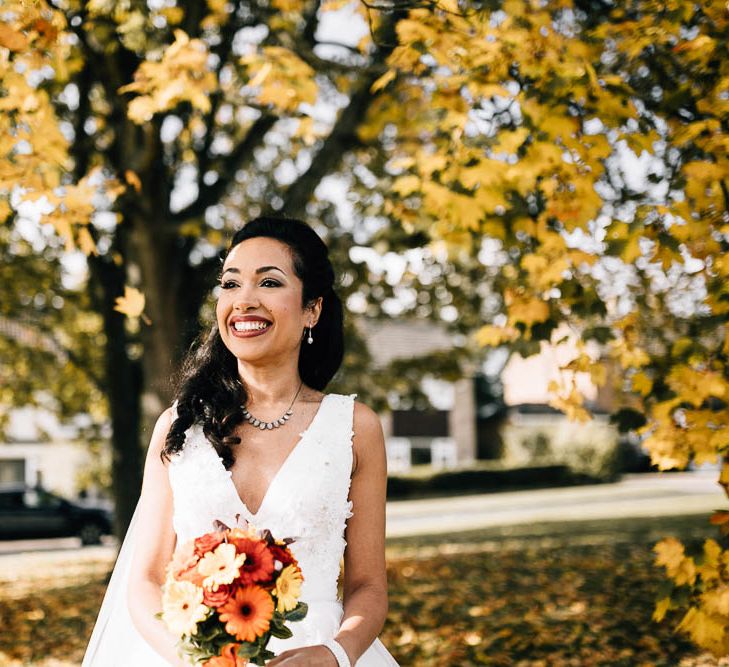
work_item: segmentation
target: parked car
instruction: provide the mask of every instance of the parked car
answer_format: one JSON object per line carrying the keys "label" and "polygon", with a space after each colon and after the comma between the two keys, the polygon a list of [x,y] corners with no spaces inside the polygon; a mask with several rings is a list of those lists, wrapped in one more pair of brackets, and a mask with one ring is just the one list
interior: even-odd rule
{"label": "parked car", "polygon": [[61,497],[41,487],[32,487],[24,485],[2,485],[0,489],[0,540],[55,537],[79,536],[83,545],[100,544],[102,535],[111,534],[113,529],[113,517],[111,512],[102,508],[84,507]]}

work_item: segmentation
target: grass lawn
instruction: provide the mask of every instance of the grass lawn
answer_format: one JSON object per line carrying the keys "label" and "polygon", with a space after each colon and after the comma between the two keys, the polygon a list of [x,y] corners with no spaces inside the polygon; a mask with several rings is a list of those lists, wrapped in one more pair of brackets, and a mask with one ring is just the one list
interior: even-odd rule
{"label": "grass lawn", "polygon": [[[513,666],[690,666],[729,665],[729,661],[717,661],[672,632],[675,615],[660,625],[651,620],[656,591],[664,576],[653,564],[652,545],[662,536],[675,535],[686,541],[699,540],[714,533],[703,517],[670,518],[566,523],[497,528],[447,535],[391,539],[387,544],[390,614],[380,637],[402,666],[444,667],[476,665]],[[0,585],[0,665],[59,667],[79,664],[104,592],[104,576],[94,574],[65,581],[62,589],[39,586],[35,591],[9,596]]]}

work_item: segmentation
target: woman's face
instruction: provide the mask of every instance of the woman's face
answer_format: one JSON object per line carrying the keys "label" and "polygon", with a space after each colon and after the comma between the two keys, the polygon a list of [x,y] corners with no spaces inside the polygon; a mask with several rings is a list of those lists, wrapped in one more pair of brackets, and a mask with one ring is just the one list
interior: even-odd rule
{"label": "woman's face", "polygon": [[289,247],[278,240],[266,237],[255,237],[241,242],[231,250],[225,260],[221,274],[219,295],[216,308],[217,321],[222,340],[235,357],[246,361],[281,360],[281,355],[295,352],[297,358],[304,328],[315,324],[319,316],[322,302],[321,296],[312,309],[304,310],[301,305],[303,284],[294,272]]}

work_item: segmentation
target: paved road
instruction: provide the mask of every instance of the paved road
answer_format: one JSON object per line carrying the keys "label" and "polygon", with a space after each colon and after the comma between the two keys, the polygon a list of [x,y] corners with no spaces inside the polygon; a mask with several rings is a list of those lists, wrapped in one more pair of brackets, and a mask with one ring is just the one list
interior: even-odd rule
{"label": "paved road", "polygon": [[[716,481],[718,474],[716,469],[692,472],[627,475],[615,484],[593,485],[428,499],[387,502],[387,536],[394,537],[446,533],[463,530],[504,526],[618,518],[672,516],[709,513],[713,510],[727,507],[727,499]],[[105,571],[116,556],[116,541],[109,537],[102,546],[80,548],[76,538],[48,540],[0,542],[0,592],[5,584],[22,580],[29,584],[36,563],[38,572],[47,572],[47,565],[72,563],[79,572]]]}
{"label": "paved road", "polygon": [[461,496],[445,498],[389,502],[387,506],[387,533],[389,537],[441,533],[490,527],[537,523],[620,518],[670,516],[710,513],[715,509],[727,508],[727,498],[717,482],[718,473],[715,469],[691,472],[634,474],[624,476],[620,482],[609,484]]}

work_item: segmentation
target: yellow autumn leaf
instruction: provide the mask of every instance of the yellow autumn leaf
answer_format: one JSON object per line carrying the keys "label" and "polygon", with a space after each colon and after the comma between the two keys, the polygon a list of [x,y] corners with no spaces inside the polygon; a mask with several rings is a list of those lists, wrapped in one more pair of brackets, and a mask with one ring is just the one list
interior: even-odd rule
{"label": "yellow autumn leaf", "polygon": [[652,615],[652,620],[656,622],[662,621],[665,616],[666,612],[670,609],[671,601],[671,597],[665,597],[657,601],[654,611]]}
{"label": "yellow autumn leaf", "polygon": [[301,103],[315,104],[318,93],[314,70],[293,51],[282,46],[264,46],[260,52],[249,54],[240,59],[241,64],[256,73],[249,82],[252,88],[259,89],[252,95],[258,103],[272,106],[283,111],[296,111]]}
{"label": "yellow autumn leaf", "polygon": [[0,224],[6,221],[8,217],[12,214],[12,209],[8,202],[6,198],[0,196]]}
{"label": "yellow autumn leaf", "polygon": [[78,234],[78,243],[79,247],[84,254],[88,256],[93,255],[97,256],[98,252],[94,241],[89,231],[86,227],[80,227]]}
{"label": "yellow autumn leaf", "polygon": [[508,322],[511,326],[520,321],[528,326],[544,321],[548,318],[550,313],[548,303],[541,299],[531,296],[521,296],[507,290],[506,299],[508,318]]}
{"label": "yellow autumn leaf", "polygon": [[684,164],[683,171],[687,178],[695,180],[703,183],[725,179],[729,174],[729,165],[723,165],[716,163],[705,161],[695,161]]}
{"label": "yellow autumn leaf", "polygon": [[685,557],[685,547],[676,537],[668,537],[661,540],[654,545],[653,550],[656,554],[656,565],[665,567],[670,573],[676,571]]}
{"label": "yellow autumn leaf", "polygon": [[573,136],[579,130],[579,121],[575,118],[566,114],[566,113],[556,113],[543,119],[540,128],[548,134],[551,138],[555,139],[560,138],[565,139]]}
{"label": "yellow autumn leaf", "polygon": [[299,124],[294,136],[300,137],[306,146],[312,146],[316,141],[318,135],[314,128],[314,119],[308,116],[305,116],[299,120]]}
{"label": "yellow autumn leaf", "polygon": [[584,407],[584,397],[573,385],[566,395],[559,395],[561,388],[559,384],[553,380],[550,380],[547,387],[550,394],[548,405],[563,412],[570,421],[586,422],[591,420],[592,416]]}
{"label": "yellow autumn leaf", "polygon": [[127,183],[132,186],[137,194],[141,193],[142,189],[142,184],[140,179],[138,175],[133,171],[129,169],[125,171],[124,176]]}
{"label": "yellow autumn leaf", "polygon": [[729,392],[729,385],[719,372],[697,370],[682,363],[671,368],[666,381],[669,387],[682,396],[684,400],[698,407],[709,397],[724,398]]}
{"label": "yellow autumn leaf", "polygon": [[720,475],[718,480],[718,484],[722,487],[729,497],[729,456],[725,456],[722,463]]}
{"label": "yellow autumn leaf", "polygon": [[497,153],[515,153],[517,149],[521,146],[529,135],[529,130],[523,126],[511,131],[502,131],[496,136],[496,140],[492,145],[492,150]]}
{"label": "yellow autumn leaf", "polygon": [[28,39],[23,33],[15,29],[6,23],[0,23],[0,47],[6,48],[12,51],[22,51],[28,47]]}
{"label": "yellow autumn leaf", "polygon": [[683,469],[688,465],[689,459],[689,454],[688,447],[683,443],[674,438],[669,436],[661,430],[657,431],[647,436],[642,443],[643,447],[647,450],[650,455],[652,464],[657,466],[659,470]]}
{"label": "yellow autumn leaf", "polygon": [[692,640],[701,646],[720,648],[722,644],[721,640],[726,632],[726,619],[718,616],[707,613],[702,609],[692,606],[681,621],[676,627],[676,631],[683,631],[687,633],[691,636]]}
{"label": "yellow autumn leaf", "polygon": [[405,197],[420,190],[422,186],[422,180],[416,176],[408,174],[398,178],[393,182],[392,191],[403,197]]}
{"label": "yellow autumn leaf", "polygon": [[[720,576],[720,568],[722,549],[720,545],[713,539],[708,539],[704,541],[703,554],[703,558],[697,566],[697,570],[703,582],[705,583],[719,580]],[[729,607],[727,607],[727,613],[729,616]],[[729,597],[726,602],[729,604]]]}
{"label": "yellow autumn leaf", "polygon": [[521,258],[522,265],[529,275],[529,280],[532,286],[538,291],[542,291],[548,288],[563,282],[563,272],[568,268],[568,261],[566,257],[548,257],[542,254],[534,253],[528,253]]}
{"label": "yellow autumn leaf", "polygon": [[642,252],[640,246],[640,233],[636,232],[629,236],[627,242],[621,251],[620,256],[626,264],[632,264],[641,256]]}
{"label": "yellow autumn leaf", "polygon": [[494,347],[498,346],[505,342],[510,342],[519,338],[519,331],[512,327],[503,327],[492,325],[484,325],[477,330],[474,336],[477,344],[483,347],[489,346]]}
{"label": "yellow autumn leaf", "polygon": [[266,61],[262,66],[256,73],[248,82],[248,85],[254,88],[260,86],[266,79],[272,69],[272,63]]}
{"label": "yellow autumn leaf", "polygon": [[392,81],[396,78],[396,70],[390,69],[381,76],[374,82],[370,88],[370,93],[375,93],[385,88]]}
{"label": "yellow autumn leaf", "polygon": [[164,16],[169,26],[170,25],[177,25],[181,23],[184,17],[184,10],[180,7],[164,7],[158,12],[163,16]]}
{"label": "yellow autumn leaf", "polygon": [[143,313],[145,305],[145,298],[143,293],[134,287],[126,286],[124,295],[116,298],[114,309],[130,318],[136,318],[141,317],[148,324],[152,324],[149,320]]}
{"label": "yellow autumn leaf", "polygon": [[632,388],[643,396],[647,396],[651,391],[653,387],[653,381],[642,371],[637,371],[632,378]]}
{"label": "yellow autumn leaf", "polygon": [[273,0],[272,3],[273,6],[280,11],[285,12],[302,12],[307,4],[302,0]]}
{"label": "yellow autumn leaf", "polygon": [[704,607],[708,612],[726,617],[729,617],[729,586],[725,583],[715,589],[702,592],[701,598]]}
{"label": "yellow autumn leaf", "polygon": [[182,29],[174,29],[175,42],[168,46],[159,62],[144,61],[135,72],[133,83],[118,88],[120,93],[130,92],[139,94],[129,104],[127,113],[131,120],[139,124],[146,122],[156,113],[166,111],[185,100],[204,113],[210,109],[210,95],[217,84],[216,77],[208,68],[208,51],[205,42],[199,39],[191,39]]}

